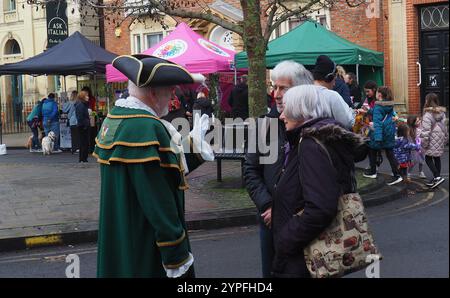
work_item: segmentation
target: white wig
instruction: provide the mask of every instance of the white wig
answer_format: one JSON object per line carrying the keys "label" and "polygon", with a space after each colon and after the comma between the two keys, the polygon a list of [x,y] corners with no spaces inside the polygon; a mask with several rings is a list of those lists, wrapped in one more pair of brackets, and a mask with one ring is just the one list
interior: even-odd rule
{"label": "white wig", "polygon": [[293,86],[296,86],[309,84],[313,84],[313,76],[303,65],[293,61],[289,60],[290,61],[283,61],[277,64],[271,72],[271,81],[275,81],[282,78],[289,79],[292,81]]}
{"label": "white wig", "polygon": [[284,115],[288,118],[294,120],[298,120],[305,121],[311,119],[326,117],[331,117],[332,115],[329,105],[325,104],[321,99],[316,86],[312,85],[302,85],[291,88],[285,93],[283,97],[283,101],[285,105],[284,111]]}

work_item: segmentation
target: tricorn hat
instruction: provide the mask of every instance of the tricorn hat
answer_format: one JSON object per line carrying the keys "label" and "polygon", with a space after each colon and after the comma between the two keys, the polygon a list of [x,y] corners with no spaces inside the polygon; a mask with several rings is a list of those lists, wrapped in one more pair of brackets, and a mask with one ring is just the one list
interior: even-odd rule
{"label": "tricorn hat", "polygon": [[205,78],[200,74],[192,74],[183,67],[170,61],[153,56],[142,54],[137,54],[135,55],[125,55],[119,56],[113,60],[112,65],[123,74],[138,87],[151,86],[165,86],[203,82]]}

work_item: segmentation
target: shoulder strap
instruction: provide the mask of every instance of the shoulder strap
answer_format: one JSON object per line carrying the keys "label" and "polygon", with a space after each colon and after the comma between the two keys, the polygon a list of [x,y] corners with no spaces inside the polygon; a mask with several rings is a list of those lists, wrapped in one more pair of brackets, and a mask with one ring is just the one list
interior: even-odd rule
{"label": "shoulder strap", "polygon": [[[326,154],[331,164],[333,165],[332,159],[327,149],[323,143],[316,138],[311,136],[307,137],[311,139],[317,144],[321,147]],[[299,142],[298,151],[298,155],[300,158],[300,143],[302,142],[303,138],[304,137],[301,137]]]}
{"label": "shoulder strap", "polygon": [[[310,136],[306,138],[310,138],[311,139],[321,147],[326,154],[331,164],[331,165],[335,166],[334,165],[332,161],[331,157],[328,151],[322,142],[320,142],[317,138]],[[303,137],[301,137],[299,142],[298,149],[298,162],[300,166],[300,145],[303,139]],[[300,184],[301,186],[301,182],[300,171],[298,171],[298,176]]]}

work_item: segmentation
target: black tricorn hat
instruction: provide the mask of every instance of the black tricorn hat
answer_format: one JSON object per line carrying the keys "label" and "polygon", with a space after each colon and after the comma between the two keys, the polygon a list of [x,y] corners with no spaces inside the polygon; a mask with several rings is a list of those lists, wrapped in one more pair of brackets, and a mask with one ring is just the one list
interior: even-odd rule
{"label": "black tricorn hat", "polygon": [[125,55],[119,56],[113,60],[112,65],[123,74],[138,87],[151,86],[166,86],[184,84],[190,84],[204,81],[204,76],[200,74],[192,74],[183,67],[167,60],[153,56],[142,54],[137,54],[135,55]]}

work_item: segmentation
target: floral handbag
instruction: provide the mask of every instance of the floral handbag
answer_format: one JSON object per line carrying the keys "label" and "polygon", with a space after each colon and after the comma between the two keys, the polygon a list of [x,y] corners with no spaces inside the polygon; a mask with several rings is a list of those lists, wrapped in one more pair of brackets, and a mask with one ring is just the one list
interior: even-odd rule
{"label": "floral handbag", "polygon": [[[381,256],[374,242],[373,236],[369,230],[367,219],[361,197],[358,193],[350,193],[339,196],[337,215],[330,225],[315,239],[304,248],[304,253],[306,265],[312,277],[316,278],[339,277],[363,269],[376,260],[381,260]],[[330,162],[332,162],[330,155],[324,145],[318,140],[314,138],[312,139],[321,146],[328,155]],[[302,210],[296,216],[301,216]]]}

